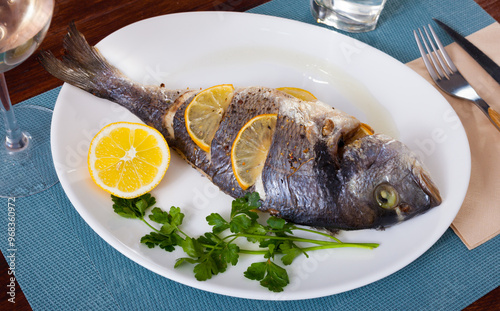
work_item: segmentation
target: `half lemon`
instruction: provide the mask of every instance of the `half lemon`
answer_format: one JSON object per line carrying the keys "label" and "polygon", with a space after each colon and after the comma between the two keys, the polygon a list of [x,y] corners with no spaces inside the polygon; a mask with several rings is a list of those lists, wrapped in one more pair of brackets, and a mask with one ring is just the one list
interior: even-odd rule
{"label": "half lemon", "polygon": [[91,142],[88,155],[88,168],[93,181],[104,190],[118,197],[125,198],[135,198],[150,191],[157,186],[163,177],[170,163],[170,153],[168,145],[161,133],[155,129],[143,124],[124,122],[116,122],[108,125],[101,129]]}

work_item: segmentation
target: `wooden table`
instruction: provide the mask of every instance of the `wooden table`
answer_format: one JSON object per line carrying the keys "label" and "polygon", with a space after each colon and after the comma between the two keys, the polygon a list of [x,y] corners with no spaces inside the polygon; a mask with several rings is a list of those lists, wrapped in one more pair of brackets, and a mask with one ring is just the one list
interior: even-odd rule
{"label": "wooden table", "polygon": [[[56,0],[54,17],[48,34],[40,48],[53,51],[58,58],[61,54],[61,42],[70,21],[75,20],[80,31],[84,33],[90,44],[95,44],[111,33],[133,22],[154,16],[177,12],[217,10],[226,11],[244,11],[266,2],[269,0],[193,0],[171,1],[133,0],[124,1],[120,0]],[[53,77],[43,70],[34,57],[31,58],[13,70],[6,73],[6,77],[10,92],[12,103],[15,104],[61,85],[61,81]],[[32,310],[20,288],[17,284],[15,305],[8,302],[7,290],[4,290],[9,283],[8,266],[3,256],[0,260],[0,310]],[[487,310],[500,309],[500,286],[466,308],[465,310]],[[500,21],[500,1],[494,0],[474,0],[485,10],[498,21]]]}

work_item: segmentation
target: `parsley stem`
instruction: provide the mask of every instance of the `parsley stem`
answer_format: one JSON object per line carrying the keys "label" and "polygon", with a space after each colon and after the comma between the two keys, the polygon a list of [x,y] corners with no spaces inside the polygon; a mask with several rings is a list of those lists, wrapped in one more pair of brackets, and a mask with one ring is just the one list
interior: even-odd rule
{"label": "parsley stem", "polygon": [[161,231],[152,226],[143,218],[141,218],[142,221],[152,229],[157,232],[159,232]]}
{"label": "parsley stem", "polygon": [[376,248],[380,245],[379,244],[373,243],[331,243],[333,244],[320,246],[308,247],[301,249],[306,252],[311,251],[323,249],[337,248],[348,247],[359,248],[368,249],[372,249]]}
{"label": "parsley stem", "polygon": [[[298,242],[302,242],[318,244],[323,246],[311,247],[301,249],[305,252],[311,250],[329,248],[351,247],[373,249],[380,245],[376,243],[346,243],[339,241],[340,242],[323,241],[311,239],[300,238],[292,236],[281,237],[279,236],[269,236],[246,234],[238,233],[236,234],[230,235],[225,238],[234,237],[240,237],[265,239],[276,240],[286,240]],[[244,250],[239,250],[243,253]],[[337,241],[339,239],[333,238]]]}
{"label": "parsley stem", "polygon": [[[239,251],[238,252],[243,254],[260,255],[265,255],[267,252],[267,250],[255,250],[239,249]],[[220,249],[219,243],[215,245],[204,244],[200,244],[204,247],[212,250],[219,249]],[[231,242],[238,238],[237,236],[232,239]],[[230,243],[229,241],[228,245]]]}
{"label": "parsley stem", "polygon": [[[162,233],[161,230],[159,230],[154,227],[150,224],[143,218],[139,219],[142,221],[149,227],[156,232],[161,233]],[[185,237],[189,237],[189,235],[188,235],[181,230],[177,227],[176,226],[176,230],[180,233],[184,235]]]}
{"label": "parsley stem", "polygon": [[254,238],[261,239],[282,240],[286,240],[300,242],[304,242],[317,244],[321,245],[340,244],[346,244],[341,242],[322,241],[318,240],[301,238],[292,236],[281,237],[279,236],[254,235],[250,234],[244,234],[238,233],[237,235],[241,237]]}
{"label": "parsley stem", "polygon": [[[373,243],[333,243],[329,245],[326,245],[318,246],[302,248],[301,251],[306,252],[324,249],[349,247],[367,249],[372,249],[376,248],[380,245],[379,244]],[[266,251],[240,249],[239,252],[243,254],[260,255],[264,255],[268,252]],[[281,253],[279,250],[277,253]]]}
{"label": "parsley stem", "polygon": [[[300,249],[304,252],[314,251],[317,250],[335,248],[343,248],[347,247],[367,249],[372,249],[377,248],[380,244],[372,243],[331,243],[327,245],[308,247]],[[258,255],[264,255],[269,251],[265,250],[257,250],[239,249],[239,253],[243,254]],[[201,244],[205,247],[213,250],[221,247],[214,245]],[[282,252],[278,251],[277,253],[279,254]]]}
{"label": "parsley stem", "polygon": [[176,226],[177,231],[182,234],[187,238],[189,237],[190,239],[190,236],[185,233],[177,227]]}
{"label": "parsley stem", "polygon": [[257,255],[264,255],[268,252],[267,251],[251,250],[244,249],[240,249],[239,252],[240,253],[244,254]]}
{"label": "parsley stem", "polygon": [[304,228],[298,227],[294,227],[293,230],[299,230],[312,233],[318,234],[329,238],[334,240],[339,243],[344,243],[341,241],[337,238],[329,234],[317,231]]}

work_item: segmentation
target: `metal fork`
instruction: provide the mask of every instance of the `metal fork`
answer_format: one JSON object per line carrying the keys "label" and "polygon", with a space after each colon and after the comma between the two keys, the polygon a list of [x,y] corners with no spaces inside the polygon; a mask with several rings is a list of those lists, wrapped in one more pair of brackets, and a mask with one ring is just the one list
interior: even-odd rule
{"label": "metal fork", "polygon": [[[441,42],[435,33],[430,23],[428,27],[432,35],[432,40],[425,26],[423,28],[425,37],[421,29],[414,30],[414,36],[426,67],[430,75],[435,82],[444,92],[457,97],[467,99],[473,102],[487,117],[500,132],[500,114],[492,108],[483,100],[466,80],[458,70],[445,50]],[[437,49],[433,42],[433,38],[438,47]],[[427,42],[429,42],[432,48],[431,50]]]}

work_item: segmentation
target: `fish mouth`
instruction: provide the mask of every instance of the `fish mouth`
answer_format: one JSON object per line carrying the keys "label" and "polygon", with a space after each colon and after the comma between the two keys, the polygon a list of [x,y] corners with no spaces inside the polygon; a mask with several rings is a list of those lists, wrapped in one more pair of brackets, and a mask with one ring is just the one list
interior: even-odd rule
{"label": "fish mouth", "polygon": [[439,190],[436,185],[432,180],[427,172],[420,166],[415,166],[413,172],[414,177],[421,188],[428,196],[430,201],[430,208],[440,205],[442,202],[442,198],[440,194]]}

